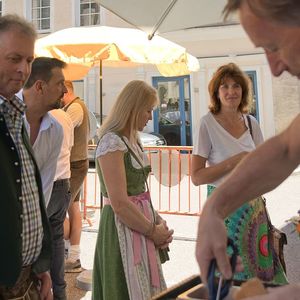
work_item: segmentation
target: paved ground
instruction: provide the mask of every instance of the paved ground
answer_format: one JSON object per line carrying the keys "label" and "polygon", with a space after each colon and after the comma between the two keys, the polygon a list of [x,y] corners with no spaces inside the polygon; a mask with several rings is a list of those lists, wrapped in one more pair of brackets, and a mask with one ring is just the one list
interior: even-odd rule
{"label": "paved ground", "polygon": [[[287,274],[290,282],[300,282],[300,238],[293,232],[293,225],[287,223],[284,221],[296,214],[300,206],[300,173],[295,173],[275,190],[266,195],[268,208],[274,225],[280,228],[287,233],[288,239],[288,245],[285,250],[287,267]],[[168,286],[174,284],[191,275],[199,273],[194,254],[195,240],[198,218],[194,217],[173,216],[165,215],[170,227],[174,228],[175,232],[175,239],[171,246],[170,261],[163,265],[163,269]],[[92,269],[93,259],[93,253],[96,241],[99,212],[96,212],[96,216],[93,219],[93,228],[86,225],[83,229],[82,242],[82,250],[81,260],[83,266],[88,269]],[[77,274],[66,274],[68,285],[68,297],[70,300],[91,299],[91,293],[79,289],[75,286]]]}

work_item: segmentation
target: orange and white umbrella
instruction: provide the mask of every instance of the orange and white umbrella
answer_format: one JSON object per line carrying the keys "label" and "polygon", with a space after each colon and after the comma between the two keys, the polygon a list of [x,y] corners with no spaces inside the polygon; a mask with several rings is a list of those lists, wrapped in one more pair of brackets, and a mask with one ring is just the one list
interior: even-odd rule
{"label": "orange and white umbrella", "polygon": [[119,67],[134,66],[137,64],[149,64],[156,65],[162,76],[175,76],[186,75],[199,69],[199,64],[197,59],[186,52],[185,48],[162,37],[156,36],[149,42],[147,34],[140,30],[136,29],[122,28],[102,26],[94,26],[92,27],[74,27],[65,29],[55,32],[37,40],[35,47],[35,52],[36,56],[45,56],[58,58],[70,64],[69,68],[70,72],[69,79],[78,79],[84,76],[91,67],[98,65],[102,62],[104,66],[112,66]]}
{"label": "orange and white umbrella", "polygon": [[74,27],[61,30],[48,35],[37,40],[35,46],[35,56],[41,56],[54,57],[64,61],[69,64],[65,71],[65,75],[66,79],[73,80],[80,79],[85,76],[92,67],[100,65],[100,116],[102,116],[102,65],[106,66],[123,67],[135,66],[139,64],[151,64],[156,66],[161,75],[166,76],[177,76],[186,75],[199,69],[199,63],[197,59],[186,52],[185,48],[179,45],[156,35],[152,40],[148,40],[146,33],[137,29],[121,28],[102,26],[94,26],[92,27]]}

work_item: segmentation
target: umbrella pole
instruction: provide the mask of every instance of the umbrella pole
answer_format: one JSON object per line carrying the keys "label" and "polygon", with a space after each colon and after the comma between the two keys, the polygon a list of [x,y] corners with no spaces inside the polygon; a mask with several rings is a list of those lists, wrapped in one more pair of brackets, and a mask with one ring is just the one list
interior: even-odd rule
{"label": "umbrella pole", "polygon": [[148,40],[151,40],[160,26],[164,21],[167,16],[172,9],[175,4],[176,4],[177,0],[172,0],[172,1],[162,15],[157,23],[154,27],[151,33],[151,34],[148,35]]}
{"label": "umbrella pole", "polygon": [[100,88],[100,125],[102,125],[102,121],[104,120],[102,120],[103,110],[102,95],[102,60],[100,60],[99,78]]}
{"label": "umbrella pole", "polygon": [[[99,82],[100,90],[99,88],[100,92],[100,127],[102,124],[102,120],[103,122],[102,118],[103,112],[102,93],[102,60],[100,60],[99,69]],[[103,196],[100,190],[100,210],[102,210],[103,206]]]}

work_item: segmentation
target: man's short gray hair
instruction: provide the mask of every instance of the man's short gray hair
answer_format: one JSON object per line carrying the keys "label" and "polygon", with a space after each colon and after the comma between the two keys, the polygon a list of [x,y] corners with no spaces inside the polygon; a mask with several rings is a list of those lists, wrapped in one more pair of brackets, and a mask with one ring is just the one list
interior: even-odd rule
{"label": "man's short gray hair", "polygon": [[0,16],[0,34],[13,28],[18,30],[18,31],[35,39],[37,38],[37,33],[32,23],[29,22],[23,18],[15,14],[8,14],[6,15]]}

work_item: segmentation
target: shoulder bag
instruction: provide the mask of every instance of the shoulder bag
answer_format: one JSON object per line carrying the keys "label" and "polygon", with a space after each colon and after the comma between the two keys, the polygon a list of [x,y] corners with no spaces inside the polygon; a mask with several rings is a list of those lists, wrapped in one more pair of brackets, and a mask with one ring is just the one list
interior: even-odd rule
{"label": "shoulder bag", "polygon": [[[287,237],[285,233],[273,226],[266,206],[266,200],[263,196],[262,198],[264,203],[266,215],[267,216],[268,230],[269,233],[268,238],[269,243],[271,244],[286,274],[286,265],[284,257],[284,246],[287,245]],[[249,115],[247,115],[247,119],[250,133],[253,140],[253,136],[251,120]]]}

